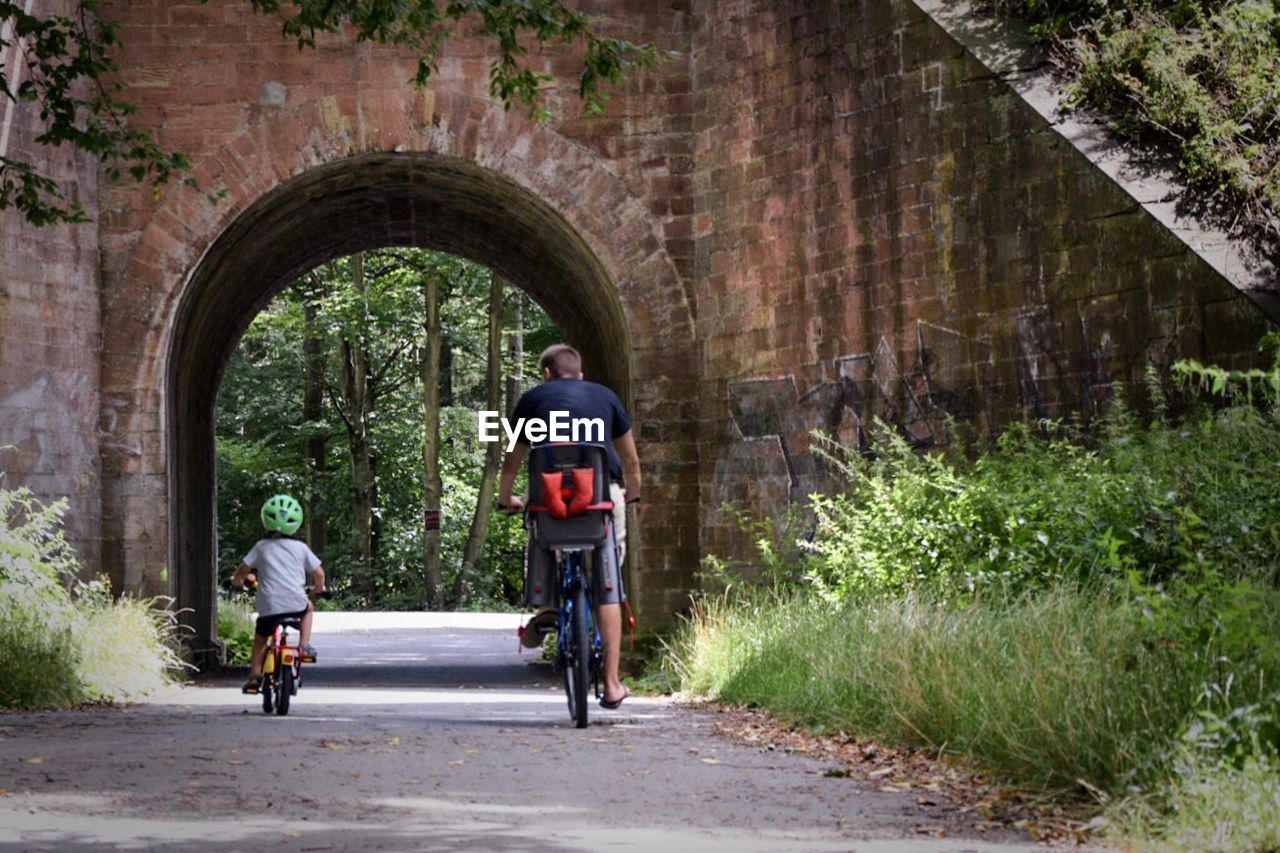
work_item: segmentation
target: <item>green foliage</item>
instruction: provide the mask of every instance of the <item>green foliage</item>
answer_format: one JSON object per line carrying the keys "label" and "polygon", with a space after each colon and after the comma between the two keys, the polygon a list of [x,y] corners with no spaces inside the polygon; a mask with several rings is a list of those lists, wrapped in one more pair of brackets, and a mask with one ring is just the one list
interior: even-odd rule
{"label": "green foliage", "polygon": [[1059,424],[1013,427],[992,447],[945,456],[918,453],[889,435],[879,440],[876,459],[830,460],[844,468],[845,491],[812,499],[818,521],[793,572],[800,583],[733,589],[697,600],[691,618],[668,644],[667,672],[687,691],[729,701],[757,703],[792,721],[965,755],[1017,786],[1044,793],[1088,795],[1110,802],[1107,815],[1125,836],[1148,835],[1162,849],[1273,849],[1280,750],[1280,555],[1280,407],[1274,403],[1275,371],[1232,372],[1185,363],[1174,371],[1188,391],[1204,385],[1226,403],[1216,408],[1190,406],[1183,417],[1169,418],[1163,394],[1153,393],[1154,420],[1146,425],[1121,408],[1090,432]]}
{"label": "green foliage", "polygon": [[554,77],[534,69],[527,59],[529,39],[540,49],[551,43],[585,43],[578,91],[590,114],[602,113],[609,96],[603,85],[618,82],[633,69],[648,67],[673,54],[661,51],[650,44],[636,44],[622,39],[603,37],[591,31],[589,17],[554,0],[447,0],[443,3],[395,4],[365,0],[252,0],[255,10],[280,16],[285,34],[296,39],[300,48],[314,46],[317,33],[338,33],[346,23],[354,27],[358,40],[407,47],[419,56],[413,84],[423,87],[433,73],[443,45],[461,21],[476,20],[478,33],[493,40],[501,51],[490,67],[490,92],[507,107],[520,101],[534,117],[544,120],[548,116],[541,104],[540,89]]}
{"label": "green foliage", "polygon": [[225,647],[227,664],[240,665],[250,663],[255,625],[252,605],[248,599],[242,596],[220,597],[218,605],[218,635]]}
{"label": "green foliage", "polygon": [[[834,604],[803,593],[784,598],[755,592],[703,600],[671,645],[670,663],[683,690],[728,701],[759,704],[793,722],[938,749],[973,758],[1009,782],[1041,792],[1082,792],[1078,779],[1106,792],[1123,793],[1129,784],[1158,782],[1167,770],[1167,758],[1188,722],[1205,705],[1204,684],[1216,675],[1226,643],[1212,642],[1187,650],[1152,640],[1122,595],[1062,585],[1034,594],[982,598],[962,607],[927,593],[875,594]],[[1261,701],[1266,686],[1244,678],[1247,668],[1239,667],[1236,696]],[[1273,645],[1280,641],[1280,628],[1261,611],[1251,625]],[[1280,601],[1276,591],[1254,588],[1262,603],[1273,609]],[[1266,676],[1274,690],[1276,673]]]}
{"label": "green foliage", "polygon": [[[9,93],[9,79],[20,66],[24,72],[16,89],[16,100],[37,104],[43,129],[34,141],[50,148],[68,146],[98,158],[108,176],[115,180],[125,173],[137,181],[151,180],[158,188],[191,165],[185,155],[163,151],[148,132],[128,128],[126,120],[137,107],[116,98],[123,86],[109,81],[118,68],[109,53],[118,45],[118,26],[100,17],[98,0],[79,0],[72,15],[28,14],[20,3],[0,1],[0,23],[12,23],[10,40],[0,42],[0,49],[17,44],[16,60],[0,71],[0,92]],[[67,196],[56,180],[43,172],[37,164],[0,155],[0,211],[14,205],[32,225],[86,221],[83,204]]]}
{"label": "green foliage", "polygon": [[1086,0],[997,0],[996,5],[1030,20],[1038,34],[1053,43],[1072,76],[1069,102],[1099,108],[1113,117],[1114,128],[1125,136],[1153,143],[1175,153],[1179,168],[1204,202],[1221,207],[1224,220],[1253,237],[1273,256],[1280,250],[1280,74],[1280,7],[1271,0],[1149,0],[1120,4]]}
{"label": "green foliage", "polygon": [[[417,609],[427,600],[422,571],[422,438],[421,383],[416,355],[425,339],[421,290],[423,275],[440,276],[444,347],[452,354],[451,366],[442,380],[441,469],[443,484],[442,554],[449,605],[458,586],[467,607],[506,608],[518,603],[523,561],[523,532],[518,519],[493,515],[481,562],[468,577],[458,579],[483,465],[484,447],[478,440],[475,411],[486,406],[485,372],[490,271],[450,255],[409,249],[390,249],[366,255],[366,293],[362,300],[355,294],[347,258],[314,272],[278,296],[250,325],[229,363],[220,392],[217,443],[220,572],[227,578],[262,531],[257,513],[262,501],[279,490],[303,498],[312,483],[304,442],[318,435],[326,439],[328,466],[314,479],[329,539],[319,553],[344,608]],[[376,549],[372,571],[365,575],[355,565],[348,436],[342,420],[337,359],[341,338],[361,334],[370,342],[370,371],[377,389],[370,439],[376,464]],[[326,398],[320,420],[303,421],[305,312],[310,301],[322,340]],[[537,379],[535,339],[559,339],[553,323],[521,291],[508,288],[510,314],[520,305],[529,349],[519,370],[527,386]]]}
{"label": "green foliage", "polygon": [[1150,581],[1214,571],[1229,579],[1248,575],[1280,581],[1280,422],[1271,414],[1245,405],[1169,422],[1159,421],[1144,427],[1122,410],[1088,436],[1059,423],[1011,427],[992,449],[971,462],[917,453],[898,437],[886,436],[876,460],[855,459],[844,465],[847,487],[841,494],[811,499],[819,522],[804,571],[823,594],[838,600],[865,590],[902,590],[921,587],[959,598],[991,589],[1020,590],[1066,581],[1083,582],[1102,577],[1122,579],[1134,568]]}
{"label": "green foliage", "polygon": [[1115,824],[1115,834],[1139,840],[1137,849],[1196,853],[1206,850],[1264,852],[1280,849],[1280,764],[1275,758],[1258,755],[1251,756],[1240,766],[1220,762],[1203,754],[1189,754],[1180,762],[1178,772],[1158,798],[1124,800],[1109,811]]}
{"label": "green foliage", "polygon": [[172,613],[151,602],[125,599],[112,601],[104,581],[77,582],[79,568],[60,527],[65,501],[43,506],[27,489],[0,489],[0,708],[56,708],[79,702],[125,700],[145,695],[170,680],[181,664],[177,656],[176,622]]}
{"label": "green foliage", "polygon": [[[606,86],[620,82],[628,73],[676,55],[647,44],[600,36],[591,29],[589,18],[556,0],[449,0],[445,3],[388,3],[377,0],[252,0],[255,10],[280,17],[285,35],[295,38],[300,48],[313,47],[318,33],[338,33],[351,24],[358,40],[409,47],[419,55],[413,84],[426,85],[444,44],[458,24],[475,19],[479,34],[495,42],[499,52],[490,69],[490,92],[508,108],[518,101],[539,121],[548,118],[539,91],[553,76],[536,70],[527,58],[529,39],[540,49],[550,43],[584,43],[579,92],[589,115],[603,112],[609,96]],[[13,27],[8,40],[0,40],[0,50],[17,44],[19,60],[0,70],[0,92],[9,95],[8,77],[20,62],[24,73],[16,88],[16,98],[37,105],[43,128],[35,141],[54,150],[64,145],[96,157],[112,180],[126,174],[139,182],[151,180],[158,194],[173,177],[191,167],[186,154],[162,150],[150,132],[128,127],[128,118],[137,112],[137,106],[120,98],[124,86],[112,79],[120,69],[110,54],[120,46],[118,25],[100,14],[99,0],[78,0],[72,15],[28,14],[21,3],[0,1],[0,23]],[[82,203],[68,196],[58,180],[42,171],[37,163],[0,155],[0,211],[13,206],[33,225],[87,221]]]}

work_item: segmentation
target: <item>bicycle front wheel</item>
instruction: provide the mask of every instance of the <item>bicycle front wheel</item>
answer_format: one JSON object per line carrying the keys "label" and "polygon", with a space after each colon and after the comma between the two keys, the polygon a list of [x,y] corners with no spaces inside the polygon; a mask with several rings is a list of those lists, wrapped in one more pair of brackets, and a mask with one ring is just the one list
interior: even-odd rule
{"label": "bicycle front wheel", "polygon": [[584,589],[580,586],[574,590],[572,602],[572,614],[565,663],[565,680],[571,718],[578,728],[585,728],[588,724],[588,693],[590,689],[590,673],[591,641],[588,621],[587,598]]}

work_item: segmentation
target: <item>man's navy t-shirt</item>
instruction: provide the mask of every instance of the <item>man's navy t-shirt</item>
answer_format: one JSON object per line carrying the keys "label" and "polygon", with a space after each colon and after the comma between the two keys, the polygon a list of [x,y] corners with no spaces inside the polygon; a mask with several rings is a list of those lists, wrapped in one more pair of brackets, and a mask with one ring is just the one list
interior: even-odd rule
{"label": "man's navy t-shirt", "polygon": [[[619,459],[613,445],[613,440],[631,431],[631,423],[620,401],[612,391],[603,385],[584,380],[561,378],[545,382],[525,392],[519,399],[513,412],[512,421],[518,423],[520,419],[538,418],[549,423],[552,412],[568,412],[570,418],[602,419],[604,426],[604,442],[609,458],[611,478],[621,480],[622,474]],[[525,429],[520,429],[519,443],[529,445]]]}

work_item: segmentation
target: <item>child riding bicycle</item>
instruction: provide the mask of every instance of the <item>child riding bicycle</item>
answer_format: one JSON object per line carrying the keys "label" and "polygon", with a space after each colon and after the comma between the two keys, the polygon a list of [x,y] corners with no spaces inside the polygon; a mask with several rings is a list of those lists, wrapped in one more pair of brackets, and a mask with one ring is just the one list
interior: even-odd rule
{"label": "child riding bicycle", "polygon": [[267,499],[261,510],[261,519],[267,535],[256,543],[242,561],[231,580],[232,586],[243,589],[247,580],[256,574],[256,605],[259,616],[256,623],[249,678],[241,690],[246,693],[257,693],[261,687],[264,655],[268,641],[277,624],[292,619],[300,620],[300,642],[306,659],[315,660],[316,654],[310,643],[313,607],[306,591],[307,576],[312,575],[312,595],[319,595],[325,592],[325,575],[319,559],[304,541],[291,538],[302,523],[303,515],[301,505],[289,495],[280,494]]}

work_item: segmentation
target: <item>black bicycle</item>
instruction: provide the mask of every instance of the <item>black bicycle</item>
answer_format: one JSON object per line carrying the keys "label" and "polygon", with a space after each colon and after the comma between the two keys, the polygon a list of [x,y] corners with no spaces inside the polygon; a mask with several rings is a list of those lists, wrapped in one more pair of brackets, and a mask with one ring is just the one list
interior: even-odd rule
{"label": "black bicycle", "polygon": [[570,716],[577,728],[588,726],[588,698],[592,692],[598,700],[603,694],[603,642],[592,604],[592,561],[608,538],[612,505],[608,496],[608,459],[603,446],[591,444],[547,444],[531,447],[529,462],[530,488],[524,521],[530,532],[531,545],[556,553],[556,606],[558,613],[556,667],[563,673]]}
{"label": "black bicycle", "polygon": [[584,564],[582,552],[562,550],[557,563],[558,619],[556,667],[563,672],[565,688],[571,719],[579,729],[588,726],[588,693],[592,691],[597,700],[602,694],[603,642],[591,607],[590,570]]}

